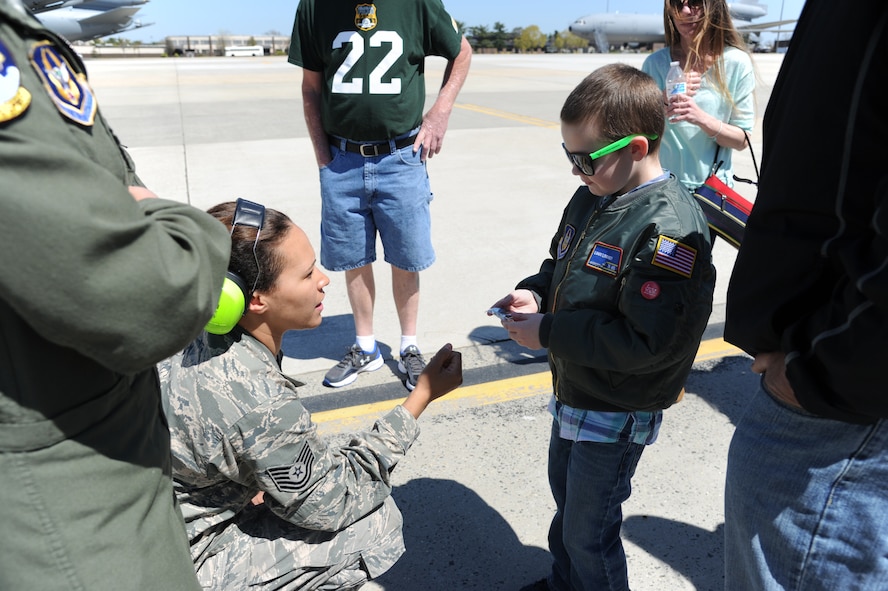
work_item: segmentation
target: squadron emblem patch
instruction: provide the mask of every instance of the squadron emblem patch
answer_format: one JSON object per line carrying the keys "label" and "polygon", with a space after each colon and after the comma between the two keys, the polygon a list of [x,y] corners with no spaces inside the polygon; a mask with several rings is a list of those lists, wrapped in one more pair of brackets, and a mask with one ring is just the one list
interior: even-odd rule
{"label": "squadron emblem patch", "polygon": [[27,109],[31,102],[31,93],[21,85],[21,74],[6,46],[0,40],[0,123],[15,119]]}
{"label": "squadron emblem patch", "polygon": [[570,247],[577,230],[572,225],[566,225],[558,245],[557,255],[557,259],[560,260],[566,255]]}
{"label": "squadron emblem patch", "polygon": [[84,126],[93,126],[97,109],[95,98],[84,75],[74,73],[66,60],[50,42],[40,42],[33,47],[30,55],[32,64],[42,80],[49,96],[62,114],[66,117]]}
{"label": "squadron emblem patch", "polygon": [[297,493],[305,488],[311,478],[314,455],[308,443],[304,443],[302,449],[299,454],[290,465],[269,468],[265,471],[272,480],[279,491],[287,493]]}
{"label": "squadron emblem patch", "polygon": [[356,6],[355,24],[361,31],[368,31],[374,29],[378,24],[375,5],[371,4],[360,4]]}

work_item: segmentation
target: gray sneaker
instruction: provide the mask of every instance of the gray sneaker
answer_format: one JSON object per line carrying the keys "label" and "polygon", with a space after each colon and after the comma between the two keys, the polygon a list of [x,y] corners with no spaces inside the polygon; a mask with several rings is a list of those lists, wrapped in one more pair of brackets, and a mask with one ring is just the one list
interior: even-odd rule
{"label": "gray sneaker", "polygon": [[347,385],[355,381],[359,373],[367,371],[373,371],[382,367],[384,361],[378,346],[370,353],[364,352],[358,345],[354,343],[339,363],[326,373],[323,384],[332,387],[339,387]]}
{"label": "gray sneaker", "polygon": [[419,349],[414,345],[409,345],[401,354],[398,366],[399,371],[406,375],[405,384],[408,389],[412,391],[416,386],[419,377],[425,367],[425,361]]}

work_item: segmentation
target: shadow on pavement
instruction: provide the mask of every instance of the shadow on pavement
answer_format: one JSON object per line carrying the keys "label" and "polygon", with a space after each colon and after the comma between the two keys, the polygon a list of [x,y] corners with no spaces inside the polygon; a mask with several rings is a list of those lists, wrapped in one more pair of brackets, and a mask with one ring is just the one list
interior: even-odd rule
{"label": "shadow on pavement", "polygon": [[[652,515],[629,515],[624,520],[622,532],[624,538],[658,560],[671,570],[679,573],[698,590],[714,591],[724,587],[724,522],[718,523],[714,531],[682,520]],[[687,381],[686,389],[695,395],[694,399],[681,404],[707,404],[734,425],[741,419],[748,399],[758,388],[759,376],[750,371],[751,360],[748,356],[735,355],[696,364]],[[724,483],[724,456],[708,459],[715,463],[707,468],[713,470],[709,477],[716,480],[703,482],[722,488]],[[692,423],[696,420],[704,420],[703,415],[690,413],[686,419],[694,428],[693,435],[709,434],[710,438],[718,436],[705,425]],[[694,519],[694,499],[689,495],[683,505],[687,510],[687,519]],[[671,443],[688,443],[688,439],[680,436]],[[678,444],[676,450],[685,454],[689,449]],[[728,438],[719,444],[727,445],[731,433],[722,433]],[[703,449],[697,452],[704,455],[707,450]],[[686,413],[693,409],[684,407]]]}
{"label": "shadow on pavement", "polygon": [[544,576],[550,568],[549,554],[545,549],[523,545],[507,522],[472,490],[455,481],[426,478],[419,478],[394,488],[393,495],[404,517],[404,534],[407,551],[392,569],[374,582],[387,591],[469,591],[514,590]]}
{"label": "shadow on pavement", "polygon": [[750,371],[751,358],[741,355],[726,357],[704,363],[702,368],[697,365],[688,377],[686,391],[696,393],[701,399],[726,416],[733,425],[737,424],[743,413],[747,401],[757,389],[760,377]]}
{"label": "shadow on pavement", "polygon": [[[330,359],[335,362],[340,360],[354,342],[354,321],[352,313],[332,316],[325,316],[322,323],[316,328],[308,330],[294,330],[285,332],[282,343],[282,351],[285,356],[300,360],[310,360],[320,358]],[[390,359],[391,353],[390,348],[385,349],[381,347],[383,355]]]}
{"label": "shadow on pavement", "polygon": [[547,349],[536,350],[525,348],[509,338],[507,331],[500,326],[479,326],[472,330],[468,335],[469,340],[478,345],[483,346],[491,357],[518,366],[532,364],[543,364],[539,371],[547,371]]}
{"label": "shadow on pavement", "polygon": [[724,585],[724,524],[719,524],[714,532],[703,529],[694,525],[654,516],[641,516],[636,515],[625,518],[622,530],[622,536],[661,561],[673,570],[682,574],[698,590],[713,590],[722,589]]}

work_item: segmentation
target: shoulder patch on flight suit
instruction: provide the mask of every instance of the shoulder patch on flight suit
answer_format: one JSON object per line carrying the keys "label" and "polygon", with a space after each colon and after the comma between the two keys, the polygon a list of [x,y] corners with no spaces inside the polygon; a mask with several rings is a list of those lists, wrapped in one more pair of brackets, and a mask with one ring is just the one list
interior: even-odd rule
{"label": "shoulder patch on flight suit", "polygon": [[692,275],[697,253],[696,249],[679,242],[666,236],[660,235],[658,241],[652,262],[653,265],[666,269],[688,278]]}
{"label": "shoulder patch on flight suit", "polygon": [[286,493],[296,493],[304,489],[310,480],[314,461],[314,455],[308,443],[306,442],[292,464],[288,465],[268,468],[266,471],[268,475],[272,480],[279,491]]}
{"label": "shoulder patch on flight suit", "polygon": [[32,98],[30,92],[21,85],[21,73],[6,46],[0,40],[0,123],[14,119],[21,115],[29,106]]}
{"label": "shoulder patch on flight suit", "polygon": [[30,57],[32,64],[42,80],[49,96],[63,115],[75,122],[84,126],[93,126],[97,109],[95,98],[84,75],[74,73],[66,60],[50,42],[44,41],[34,45],[31,51]]}

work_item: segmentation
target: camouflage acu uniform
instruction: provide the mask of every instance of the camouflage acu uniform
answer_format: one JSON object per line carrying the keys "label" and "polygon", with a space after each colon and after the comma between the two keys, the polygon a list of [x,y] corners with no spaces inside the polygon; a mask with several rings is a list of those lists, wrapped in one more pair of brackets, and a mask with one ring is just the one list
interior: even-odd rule
{"label": "camouflage acu uniform", "polygon": [[[251,336],[238,328],[224,336],[204,334],[178,355],[159,364],[165,409],[172,433],[173,473],[177,495],[185,518],[199,580],[205,587],[215,589],[355,589],[389,569],[404,551],[400,513],[391,498],[390,473],[420,433],[415,418],[400,405],[375,423],[372,430],[352,437],[346,446],[332,447],[320,437],[291,380],[281,373],[278,358]],[[258,491],[264,491],[264,505],[253,506],[250,501]]]}

